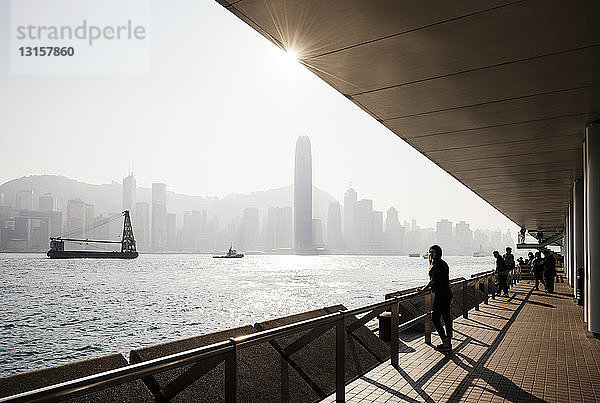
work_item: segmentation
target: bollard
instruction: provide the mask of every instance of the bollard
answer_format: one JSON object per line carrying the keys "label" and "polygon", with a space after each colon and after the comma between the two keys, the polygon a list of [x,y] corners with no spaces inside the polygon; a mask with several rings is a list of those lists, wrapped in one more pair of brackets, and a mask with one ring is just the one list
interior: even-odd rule
{"label": "bollard", "polygon": [[469,311],[468,303],[467,284],[467,280],[463,280],[463,288],[462,292],[463,296],[463,318],[468,319],[468,309]]}
{"label": "bollard", "polygon": [[345,333],[344,312],[340,313],[341,318],[336,321],[336,392],[336,402],[345,402]]}
{"label": "bollard", "polygon": [[478,311],[479,311],[480,294],[479,285],[479,278],[476,278],[475,281],[475,293],[476,299],[475,310]]}
{"label": "bollard", "polygon": [[425,293],[425,308],[427,315],[424,322],[425,332],[425,344],[431,344],[432,323],[431,319],[432,301],[432,296],[431,292]]}
{"label": "bollard", "polygon": [[232,337],[229,341],[233,344],[233,348],[231,353],[229,353],[225,359],[225,401],[228,403],[235,403],[237,400],[237,345],[234,339]]}
{"label": "bollard", "polygon": [[391,365],[397,368],[399,364],[399,337],[398,333],[399,319],[399,302],[397,301],[391,306],[391,330],[390,335],[391,339],[390,343],[391,347]]}
{"label": "bollard", "polygon": [[484,281],[484,292],[485,296],[484,298],[484,302],[486,305],[489,304],[489,276],[486,275]]}
{"label": "bollard", "polygon": [[379,338],[384,341],[391,341],[392,312],[384,312],[378,316],[379,324]]}

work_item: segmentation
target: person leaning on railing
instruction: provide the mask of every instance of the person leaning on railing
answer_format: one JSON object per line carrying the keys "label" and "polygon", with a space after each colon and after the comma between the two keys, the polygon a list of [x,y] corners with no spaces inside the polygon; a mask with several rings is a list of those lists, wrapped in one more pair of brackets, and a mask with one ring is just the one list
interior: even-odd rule
{"label": "person leaning on railing", "polygon": [[[440,351],[452,351],[451,343],[452,333],[452,317],[450,312],[452,296],[449,277],[449,268],[446,262],[442,258],[442,250],[440,246],[436,245],[432,245],[429,250],[429,260],[430,264],[429,273],[430,281],[423,290],[431,289],[434,294],[432,309],[431,319],[443,343],[435,347]],[[443,318],[445,329],[441,322],[440,318]]]}
{"label": "person leaning on railing", "polygon": [[498,277],[498,290],[496,294],[499,296],[501,291],[503,292],[505,296],[508,296],[508,280],[509,270],[506,263],[505,259],[500,255],[498,251],[494,251],[493,255],[496,259],[496,273]]}

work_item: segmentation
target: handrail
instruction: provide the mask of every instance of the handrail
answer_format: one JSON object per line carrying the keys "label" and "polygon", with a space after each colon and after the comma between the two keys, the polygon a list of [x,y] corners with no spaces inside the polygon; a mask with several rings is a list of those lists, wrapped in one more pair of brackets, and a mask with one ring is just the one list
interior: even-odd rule
{"label": "handrail", "polygon": [[468,280],[463,277],[458,277],[460,278],[455,278],[450,280],[450,285],[451,285],[463,282]]}
{"label": "handrail", "polygon": [[216,356],[230,351],[233,347],[230,341],[223,341],[217,343],[146,361],[76,379],[2,398],[0,402],[40,402],[75,397],[131,381],[160,372],[188,364],[195,361]]}
{"label": "handrail", "polygon": [[[237,350],[331,323],[336,323],[337,328],[347,315],[356,315],[390,307],[397,313],[397,304],[405,300],[421,295],[431,294],[420,287],[409,293],[390,298],[380,302],[349,310],[344,310],[294,323],[241,336],[209,345],[119,368],[18,394],[0,399],[0,403],[11,402],[32,402],[56,400],[76,397],[152,375],[156,373],[171,369],[219,355],[236,355]],[[428,318],[431,312],[427,311],[421,315],[399,324],[396,331],[404,330]],[[470,280],[462,277],[451,280],[451,284],[466,284],[474,279],[493,276],[493,271],[474,274]]]}
{"label": "handrail", "polygon": [[347,314],[356,315],[374,310],[374,309],[385,308],[399,302],[428,292],[422,289],[409,293],[401,295],[396,297],[390,298],[381,302],[350,310],[347,311]]}
{"label": "handrail", "polygon": [[495,273],[495,270],[488,270],[490,271],[485,271],[477,273],[471,275],[471,279],[478,277],[480,277],[488,275]]}
{"label": "handrail", "polygon": [[333,313],[277,327],[233,338],[239,348],[244,348],[277,338],[309,329],[322,325],[335,322],[341,315],[343,311]]}

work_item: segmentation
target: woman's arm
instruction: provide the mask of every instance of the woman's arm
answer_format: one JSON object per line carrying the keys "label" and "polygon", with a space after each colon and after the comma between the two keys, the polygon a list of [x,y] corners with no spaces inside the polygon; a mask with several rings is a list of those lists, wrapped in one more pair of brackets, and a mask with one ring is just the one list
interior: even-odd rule
{"label": "woman's arm", "polygon": [[432,288],[435,284],[435,280],[432,279],[426,286],[421,289],[421,291],[426,291]]}

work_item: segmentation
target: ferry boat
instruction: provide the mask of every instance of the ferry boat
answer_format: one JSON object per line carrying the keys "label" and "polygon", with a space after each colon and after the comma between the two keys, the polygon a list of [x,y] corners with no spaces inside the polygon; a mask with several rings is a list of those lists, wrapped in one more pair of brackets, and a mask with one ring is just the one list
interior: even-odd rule
{"label": "ferry boat", "polygon": [[243,258],[244,256],[244,254],[243,253],[239,253],[234,249],[232,249],[231,243],[230,246],[229,250],[226,255],[213,256],[213,258]]}
{"label": "ferry boat", "polygon": [[409,253],[408,256],[411,257],[419,257],[422,255],[419,253]]}
{"label": "ferry boat", "polygon": [[[137,258],[139,254],[136,250],[136,244],[133,233],[129,212],[126,209],[122,214],[108,220],[101,225],[105,225],[114,220],[124,216],[123,234],[120,241],[102,240],[95,240],[64,237],[59,236],[50,238],[50,249],[47,253],[47,256],[52,259],[88,258],[115,259],[132,259]],[[121,251],[101,251],[79,250],[65,250],[65,242],[74,242],[86,245],[93,244],[121,244]]]}
{"label": "ferry boat", "polygon": [[477,251],[473,252],[472,256],[475,257],[484,257],[489,256],[489,254],[482,250]]}

